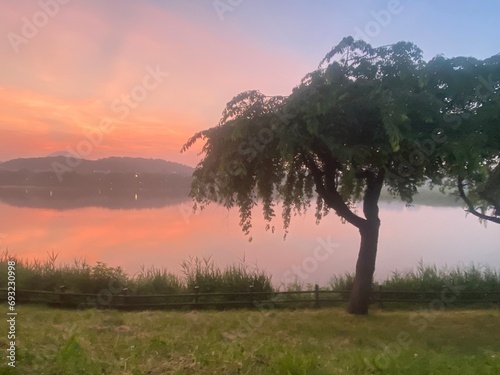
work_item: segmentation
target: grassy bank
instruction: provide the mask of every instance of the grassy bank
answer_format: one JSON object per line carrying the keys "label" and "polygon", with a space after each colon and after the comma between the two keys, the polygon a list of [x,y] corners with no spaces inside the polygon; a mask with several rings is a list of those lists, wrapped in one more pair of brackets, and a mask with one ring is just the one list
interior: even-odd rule
{"label": "grassy bank", "polygon": [[11,256],[7,251],[0,256],[0,288],[5,288],[7,281],[7,260],[16,260],[16,287],[20,290],[58,291],[61,286],[72,292],[96,294],[111,287],[115,289],[120,287],[127,288],[134,294],[162,294],[192,292],[197,285],[204,293],[219,292],[247,292],[251,284],[255,292],[267,292],[272,291],[271,276],[261,270],[246,263],[242,259],[240,263],[221,268],[215,265],[211,258],[203,258],[191,257],[181,263],[182,277],[170,272],[166,268],[144,267],[135,275],[129,275],[124,272],[121,267],[112,267],[101,262],[91,265],[83,260],[76,260],[70,264],[57,264],[57,254],[49,254],[47,260],[23,260]]}
{"label": "grassy bank", "polygon": [[[30,261],[17,259],[4,252],[0,257],[0,288],[5,288],[7,280],[7,260],[12,259],[16,260],[16,286],[18,290],[37,290],[58,292],[61,286],[65,286],[69,292],[97,294],[103,290],[110,289],[128,288],[131,293],[140,295],[157,294],[192,293],[197,286],[200,293],[212,293],[248,292],[251,285],[254,292],[262,292],[302,290],[311,290],[315,287],[298,279],[285,285],[273,285],[272,276],[244,261],[222,268],[217,266],[211,259],[189,258],[180,265],[182,276],[177,275],[163,268],[142,268],[140,272],[134,275],[128,275],[119,267],[112,267],[100,262],[92,266],[83,261],[75,261],[71,264],[57,264],[57,254],[50,254],[47,260],[34,260]],[[387,279],[373,283],[375,291],[381,287],[385,290],[416,292],[441,292],[445,285],[457,285],[465,298],[477,299],[483,292],[500,291],[500,272],[486,267],[473,265],[451,268],[438,268],[433,265],[426,265],[420,262],[412,271],[402,273],[395,271]],[[349,291],[352,287],[354,276],[351,272],[343,275],[334,275],[328,284],[320,286],[322,290],[341,291]],[[466,294],[473,291],[476,294]]]}
{"label": "grassy bank", "polygon": [[[440,311],[429,309],[418,312],[374,310],[369,317],[348,316],[342,309],[258,311],[236,310],[220,312],[149,312],[129,313],[106,310],[67,311],[31,306],[19,306],[17,320],[17,367],[11,370],[4,366],[0,369],[0,374],[48,374],[52,375],[83,374],[157,375],[170,374],[273,374],[311,375],[354,374],[500,374],[500,349],[498,345],[500,310],[454,310]],[[7,349],[5,334],[0,340],[1,349]],[[7,324],[3,318],[0,329],[7,333]]]}

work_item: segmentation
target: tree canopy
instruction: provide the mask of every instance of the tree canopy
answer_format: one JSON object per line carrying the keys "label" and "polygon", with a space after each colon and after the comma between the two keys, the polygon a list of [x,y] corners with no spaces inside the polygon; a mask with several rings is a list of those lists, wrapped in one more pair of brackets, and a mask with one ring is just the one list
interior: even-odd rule
{"label": "tree canopy", "polygon": [[[346,38],[322,60],[319,70],[306,75],[289,97],[269,97],[257,91],[250,91],[239,94],[228,103],[218,126],[195,134],[184,146],[183,151],[200,139],[207,140],[202,151],[205,156],[196,169],[191,195],[202,206],[214,201],[227,207],[239,206],[242,228],[247,233],[251,226],[251,210],[260,199],[263,203],[264,217],[270,221],[274,215],[274,202],[279,200],[284,204],[283,219],[285,229],[289,223],[292,210],[299,212],[308,206],[317,190],[316,215],[318,220],[333,207],[346,220],[354,224],[364,220],[350,211],[357,200],[360,199],[368,176],[373,179],[378,174],[388,170],[385,180],[387,185],[406,202],[410,202],[419,185],[437,172],[437,162],[420,163],[422,142],[438,137],[443,116],[440,112],[441,101],[426,90],[423,75],[424,64],[421,51],[414,44],[402,42],[389,46],[374,48],[362,41]],[[407,160],[417,161],[411,164]]]}
{"label": "tree canopy", "polygon": [[448,179],[444,179],[444,187],[453,187],[466,204],[468,211],[484,220],[500,223],[500,75],[500,55],[483,60],[461,57],[449,59],[437,57],[427,64],[429,83],[435,94],[443,103],[442,109],[446,126],[446,140],[440,150]]}
{"label": "tree canopy", "polygon": [[[257,91],[248,91],[235,96],[227,105],[218,126],[197,133],[183,146],[184,151],[200,139],[205,141],[202,151],[204,157],[195,170],[191,193],[197,207],[216,202],[228,208],[238,206],[242,230],[248,235],[252,225],[252,210],[260,200],[268,229],[275,214],[275,204],[281,201],[283,226],[287,230],[293,213],[300,213],[315,201],[315,214],[318,222],[331,210],[360,230],[361,243],[350,310],[354,313],[367,313],[368,293],[374,270],[379,228],[378,201],[383,186],[409,204],[422,184],[462,187],[470,183],[469,193],[483,199],[495,183],[493,171],[498,171],[500,129],[498,120],[499,58],[495,57],[483,61],[470,58],[447,59],[439,56],[425,63],[420,49],[412,43],[402,42],[377,48],[348,36],[327,54],[316,70],[306,75],[288,96],[267,96]],[[489,93],[477,89],[482,79],[488,83]],[[356,210],[356,203],[362,201],[362,214]]]}

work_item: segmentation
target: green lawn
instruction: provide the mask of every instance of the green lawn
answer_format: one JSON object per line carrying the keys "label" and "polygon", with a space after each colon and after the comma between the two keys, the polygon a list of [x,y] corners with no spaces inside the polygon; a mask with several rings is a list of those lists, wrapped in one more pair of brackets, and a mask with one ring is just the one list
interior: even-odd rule
{"label": "green lawn", "polygon": [[[373,310],[369,316],[357,317],[346,314],[342,309],[251,311],[245,310],[185,312],[165,312],[161,311],[127,312],[89,310],[85,311],[66,311],[34,306],[18,306],[16,333],[17,361],[15,370],[7,367],[4,353],[0,374],[68,375],[73,374],[219,374],[461,374],[500,374],[500,310],[403,311]],[[8,347],[6,319],[2,319],[0,346],[6,354]]]}

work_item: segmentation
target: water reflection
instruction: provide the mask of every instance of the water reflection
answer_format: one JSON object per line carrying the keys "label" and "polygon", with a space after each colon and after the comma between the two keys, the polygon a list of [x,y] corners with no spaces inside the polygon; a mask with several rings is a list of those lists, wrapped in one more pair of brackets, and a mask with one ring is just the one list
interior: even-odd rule
{"label": "water reflection", "polygon": [[[279,218],[276,222],[276,234],[264,230],[265,226],[260,208],[255,209],[251,243],[241,232],[237,209],[228,210],[214,204],[200,213],[192,214],[192,203],[182,195],[172,196],[160,192],[114,191],[112,196],[106,191],[66,191],[52,188],[52,198],[49,190],[31,189],[10,189],[0,188],[0,250],[8,248],[10,252],[27,259],[46,258],[47,251],[59,253],[59,262],[69,263],[80,257],[91,263],[101,261],[113,266],[121,266],[131,274],[137,272],[141,265],[165,267],[180,274],[180,263],[190,256],[212,256],[215,262],[222,266],[233,263],[244,257],[248,262],[256,264],[273,275],[273,280],[277,285],[289,271],[303,264],[304,260],[313,255],[319,239],[329,239],[339,245],[331,256],[318,263],[302,282],[325,284],[333,274],[340,274],[354,270],[359,245],[359,233],[352,225],[341,225],[339,218],[333,214],[328,215],[320,224],[316,226],[313,210],[293,218],[287,240],[283,242],[283,232]],[[376,276],[381,279],[396,269],[404,270],[415,266],[419,260],[440,266],[474,262],[500,268],[500,226],[491,225],[485,228],[472,216],[466,217],[461,207],[438,207],[418,206],[407,208],[403,204],[394,202],[380,204],[381,228]],[[277,218],[282,214],[278,209]]]}
{"label": "water reflection", "polygon": [[14,187],[8,187],[0,186],[0,202],[17,207],[43,208],[61,210],[89,207],[100,207],[112,209],[133,209],[160,208],[179,203],[188,200],[187,192],[183,191],[177,192],[171,192],[166,189],[141,189],[140,193],[133,189],[114,189],[110,188],[106,190],[85,188],[86,189],[64,188],[55,188],[33,187],[28,188]]}

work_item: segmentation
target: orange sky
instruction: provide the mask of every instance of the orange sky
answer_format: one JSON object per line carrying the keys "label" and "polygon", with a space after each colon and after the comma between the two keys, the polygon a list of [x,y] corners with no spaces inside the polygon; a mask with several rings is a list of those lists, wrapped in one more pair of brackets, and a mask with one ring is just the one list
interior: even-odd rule
{"label": "orange sky", "polygon": [[[454,3],[401,0],[390,15],[387,0],[360,0],[355,2],[288,0],[257,0],[237,2],[221,15],[217,13],[212,1],[105,0],[17,0],[0,2],[0,161],[17,157],[44,156],[58,151],[75,150],[86,138],[82,130],[94,132],[105,118],[115,119],[115,127],[83,157],[91,159],[113,155],[159,157],[192,165],[200,160],[195,149],[185,154],[179,154],[180,147],[194,132],[216,125],[226,103],[243,90],[258,89],[268,95],[287,95],[305,74],[315,69],[325,54],[346,35],[361,37],[374,45],[384,45],[403,40],[415,42],[429,59],[436,55],[488,57],[498,53],[497,3],[484,1]],[[132,94],[141,101],[132,101],[133,108],[124,113],[124,98]],[[161,83],[148,78],[148,68],[162,72]]]}
{"label": "orange sky", "polygon": [[[13,43],[9,37],[1,39],[2,55],[0,81],[0,160],[26,156],[42,156],[69,149],[76,153],[79,142],[86,139],[83,130],[96,132],[102,119],[111,118],[116,126],[81,157],[92,159],[114,155],[158,157],[193,165],[199,160],[195,150],[186,154],[179,154],[180,147],[193,133],[216,124],[227,101],[241,91],[257,88],[268,94],[287,94],[309,69],[306,63],[286,49],[262,47],[243,35],[219,32],[210,25],[184,18],[181,14],[159,8],[150,3],[124,1],[116,8],[96,2],[74,2],[59,6],[58,12],[25,43]],[[30,20],[42,9],[35,1],[0,2],[1,25],[0,34],[23,36],[23,16]],[[148,68],[161,73],[158,81],[148,77]],[[145,91],[144,79],[149,86]]]}

